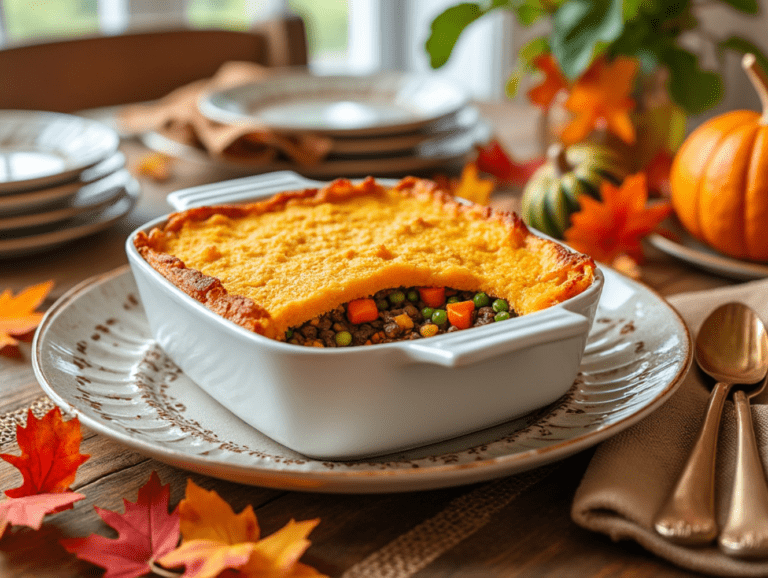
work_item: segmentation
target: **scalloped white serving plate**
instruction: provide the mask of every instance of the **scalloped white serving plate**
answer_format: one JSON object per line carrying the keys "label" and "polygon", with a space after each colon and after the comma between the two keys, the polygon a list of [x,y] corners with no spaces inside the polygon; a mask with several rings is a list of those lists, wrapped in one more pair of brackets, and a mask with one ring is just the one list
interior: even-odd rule
{"label": "scalloped white serving plate", "polygon": [[503,425],[441,443],[366,461],[332,462],[309,459],[283,447],[232,415],[185,376],[153,341],[133,277],[125,267],[83,282],[58,300],[47,313],[36,334],[33,349],[33,369],[43,389],[60,407],[78,416],[83,424],[137,451],[178,467],[241,483],[285,489],[323,492],[362,493],[421,490],[471,483],[509,475],[564,458],[604,440],[642,419],[663,404],[682,382],[692,360],[690,336],[681,318],[665,301],[650,290],[609,270],[605,270],[605,285],[579,374],[571,390],[555,404]]}

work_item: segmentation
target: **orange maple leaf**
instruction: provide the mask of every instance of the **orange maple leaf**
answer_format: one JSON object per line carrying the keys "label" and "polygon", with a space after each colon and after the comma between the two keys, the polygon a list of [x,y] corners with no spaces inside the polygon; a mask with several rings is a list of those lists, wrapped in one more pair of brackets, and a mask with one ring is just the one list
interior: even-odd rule
{"label": "orange maple leaf", "polygon": [[534,60],[534,65],[545,75],[542,82],[528,91],[527,95],[530,101],[546,110],[550,107],[556,95],[562,90],[568,89],[569,84],[559,67],[554,57],[551,53],[539,54]]}
{"label": "orange maple leaf", "polygon": [[13,297],[9,288],[0,293],[0,354],[11,356],[19,356],[18,339],[23,339],[35,329],[41,321],[43,314],[34,311],[40,304],[53,287],[53,281],[49,281],[29,287],[21,291],[17,296]]}
{"label": "orange maple leaf", "polygon": [[312,520],[298,523],[291,521],[284,528],[264,539],[260,539],[260,531],[256,517],[250,505],[237,515],[215,491],[206,491],[188,480],[185,497],[179,504],[180,524],[182,543],[178,548],[160,558],[158,562],[167,568],[185,566],[184,576],[190,578],[214,578],[228,569],[238,569],[237,576],[256,578],[267,576],[278,576],[288,578],[322,577],[320,573],[298,561],[310,543],[306,537],[320,520]]}
{"label": "orange maple leaf", "polygon": [[565,240],[575,249],[609,265],[621,255],[627,255],[639,263],[643,257],[641,240],[656,228],[659,223],[671,213],[671,205],[665,201],[649,205],[645,173],[639,173],[626,178],[620,188],[604,181],[601,186],[602,203],[587,195],[582,195],[578,198],[581,210],[570,217],[572,225],[564,234]]}
{"label": "orange maple leaf", "polygon": [[459,179],[451,178],[444,175],[436,175],[432,178],[440,187],[454,195],[478,204],[485,205],[489,204],[491,195],[495,186],[494,181],[480,178],[477,165],[473,162],[469,162],[464,167]]}
{"label": "orange maple leaf", "polygon": [[635,108],[635,102],[630,96],[633,89],[633,83],[638,67],[638,60],[626,57],[619,56],[609,64],[604,57],[597,58],[590,67],[577,81],[571,89],[564,106],[575,115],[560,135],[565,145],[581,141],[596,128],[603,126],[627,143],[631,144],[635,142],[635,129],[629,114]]}
{"label": "orange maple leaf", "polygon": [[23,477],[23,486],[5,491],[6,495],[11,498],[17,498],[39,494],[68,492],[75,478],[77,468],[88,459],[88,455],[79,454],[79,449],[82,438],[79,420],[74,418],[66,422],[62,421],[61,410],[57,406],[39,420],[29,410],[26,427],[17,426],[17,442],[22,452],[20,456],[0,453],[0,458],[19,469]]}

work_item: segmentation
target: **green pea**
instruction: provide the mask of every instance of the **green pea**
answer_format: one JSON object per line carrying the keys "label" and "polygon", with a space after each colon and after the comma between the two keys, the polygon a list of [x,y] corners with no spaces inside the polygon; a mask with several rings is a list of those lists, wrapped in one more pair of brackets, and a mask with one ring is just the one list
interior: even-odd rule
{"label": "green pea", "polygon": [[348,331],[341,331],[335,334],[335,341],[338,346],[342,347],[350,345],[352,341],[352,334]]}
{"label": "green pea", "polygon": [[402,303],[405,299],[405,295],[402,291],[398,291],[391,292],[388,297],[389,301],[393,304],[397,304]]}
{"label": "green pea", "polygon": [[435,309],[431,317],[432,322],[437,325],[441,325],[445,324],[448,320],[447,311],[440,309]]}
{"label": "green pea", "polygon": [[389,302],[385,299],[380,299],[376,301],[377,309],[381,311],[382,310],[387,310],[389,306]]}
{"label": "green pea", "polygon": [[293,329],[288,329],[287,331],[286,329],[285,335],[286,341],[290,340],[293,337],[294,331]]}
{"label": "green pea", "polygon": [[456,303],[460,301],[460,299],[459,297],[454,295],[449,297],[448,298],[446,302],[447,303]]}
{"label": "green pea", "polygon": [[426,319],[431,319],[432,316],[435,310],[433,308],[429,307],[424,307],[421,311],[422,316]]}
{"label": "green pea", "polygon": [[473,300],[475,307],[479,309],[479,308],[483,307],[488,306],[489,302],[490,302],[489,298],[486,293],[480,292],[474,295]]}
{"label": "green pea", "polygon": [[495,299],[492,305],[493,310],[498,313],[498,312],[507,311],[509,310],[509,306],[506,300],[502,299]]}
{"label": "green pea", "polygon": [[494,317],[494,321],[501,321],[505,320],[510,319],[510,314],[506,311],[499,311]]}
{"label": "green pea", "polygon": [[419,293],[415,290],[409,290],[407,294],[407,299],[412,302],[416,302],[420,299]]}

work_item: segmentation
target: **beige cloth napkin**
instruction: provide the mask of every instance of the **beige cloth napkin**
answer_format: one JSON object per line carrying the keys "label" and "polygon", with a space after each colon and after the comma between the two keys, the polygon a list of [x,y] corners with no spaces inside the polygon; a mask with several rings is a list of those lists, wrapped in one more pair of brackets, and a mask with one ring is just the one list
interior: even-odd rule
{"label": "beige cloth napkin", "polygon": [[[590,530],[605,533],[615,540],[630,539],[636,541],[646,549],[679,566],[695,571],[722,576],[768,576],[768,560],[744,561],[727,557],[714,546],[698,549],[677,546],[658,536],[653,529],[652,520],[675,481],[689,453],[703,418],[709,393],[696,369],[692,368],[680,388],[665,405],[638,424],[603,443],[597,450],[576,493],[572,508],[572,517],[576,523]],[[725,288],[673,296],[668,301],[681,313],[694,337],[705,318],[716,306],[729,301],[740,301],[754,308],[764,321],[768,323],[768,281],[757,281]],[[717,459],[716,492],[718,522],[722,524],[726,516],[734,474],[736,447],[735,414],[732,403],[728,400],[722,420]],[[763,463],[768,466],[768,406],[753,401],[752,414]]]}
{"label": "beige cloth napkin", "polygon": [[268,81],[270,69],[248,62],[227,62],[209,79],[200,80],[176,89],[161,99],[152,103],[129,105],[118,111],[117,121],[122,130],[129,133],[157,132],[180,143],[201,148],[214,157],[244,165],[257,166],[271,163],[282,154],[298,164],[307,166],[319,163],[330,151],[333,144],[331,139],[312,133],[282,133],[265,126],[254,123],[223,124],[208,119],[201,114],[197,105],[199,98],[206,93],[252,82]]}

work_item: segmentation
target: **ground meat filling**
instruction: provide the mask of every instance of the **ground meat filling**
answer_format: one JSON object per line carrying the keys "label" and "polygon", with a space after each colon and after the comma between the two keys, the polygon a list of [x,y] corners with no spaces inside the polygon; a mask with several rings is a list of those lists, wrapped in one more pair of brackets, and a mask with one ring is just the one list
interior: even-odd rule
{"label": "ground meat filling", "polygon": [[375,344],[406,340],[418,339],[501,321],[517,316],[505,300],[479,293],[442,288],[399,287],[380,291],[369,298],[356,300],[342,305],[287,331],[284,339],[291,344],[319,347],[341,347]]}

